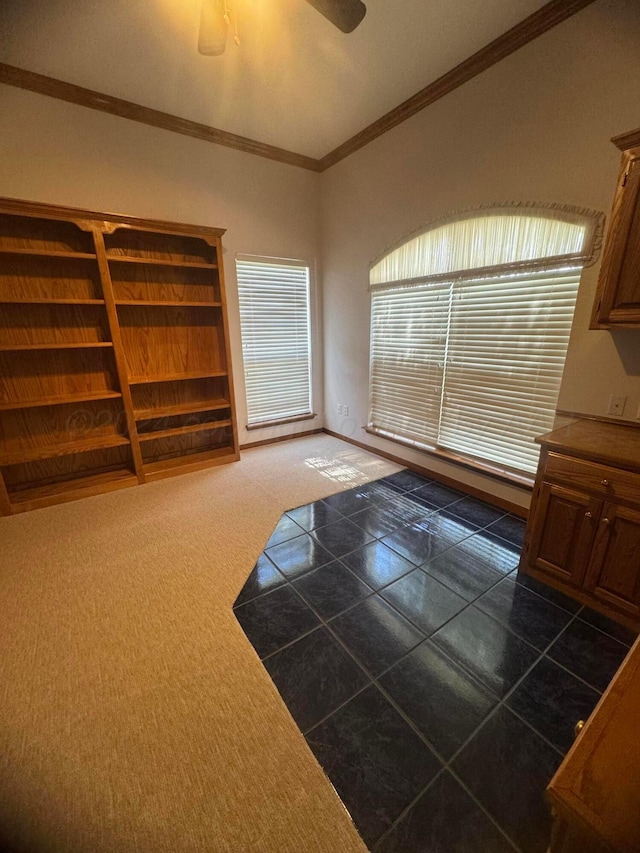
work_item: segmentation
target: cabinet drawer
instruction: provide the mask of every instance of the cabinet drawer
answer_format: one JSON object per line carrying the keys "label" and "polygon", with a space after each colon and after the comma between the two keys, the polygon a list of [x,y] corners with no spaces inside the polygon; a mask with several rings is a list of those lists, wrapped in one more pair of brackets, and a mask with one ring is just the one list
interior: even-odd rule
{"label": "cabinet drawer", "polygon": [[583,488],[594,494],[609,498],[614,498],[634,503],[640,503],[640,474],[629,472],[624,470],[565,456],[551,452],[548,456],[545,468],[545,475],[563,482]]}

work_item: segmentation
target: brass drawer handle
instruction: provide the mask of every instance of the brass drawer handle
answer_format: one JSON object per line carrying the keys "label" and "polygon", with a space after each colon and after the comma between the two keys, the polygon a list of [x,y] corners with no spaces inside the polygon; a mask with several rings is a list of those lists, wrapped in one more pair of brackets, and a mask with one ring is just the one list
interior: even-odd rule
{"label": "brass drawer handle", "polygon": [[605,517],[602,520],[602,524],[608,525],[611,523],[609,518]]}
{"label": "brass drawer handle", "polygon": [[607,479],[602,479],[601,484],[606,487],[610,485],[610,481]]}
{"label": "brass drawer handle", "polygon": [[585,517],[588,518],[592,518],[593,516],[592,512],[590,511],[586,511],[585,513]]}
{"label": "brass drawer handle", "polygon": [[585,724],[585,720],[581,720],[576,723],[576,724],[574,728],[574,737],[577,738]]}

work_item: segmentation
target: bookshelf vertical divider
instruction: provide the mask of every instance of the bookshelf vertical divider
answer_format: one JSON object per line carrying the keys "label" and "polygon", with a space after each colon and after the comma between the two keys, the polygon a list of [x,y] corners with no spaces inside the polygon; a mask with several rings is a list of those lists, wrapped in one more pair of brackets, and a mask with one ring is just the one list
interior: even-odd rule
{"label": "bookshelf vertical divider", "polygon": [[120,385],[128,433],[136,476],[139,484],[146,482],[141,451],[128,376],[126,357],[124,352],[118,319],[114,293],[107,258],[104,239],[102,231],[93,227],[92,231],[96,252],[107,316],[114,352],[114,357]]}
{"label": "bookshelf vertical divider", "polygon": [[223,229],[115,215],[10,199],[0,199],[0,515],[9,515],[236,460],[239,453],[221,240]]}

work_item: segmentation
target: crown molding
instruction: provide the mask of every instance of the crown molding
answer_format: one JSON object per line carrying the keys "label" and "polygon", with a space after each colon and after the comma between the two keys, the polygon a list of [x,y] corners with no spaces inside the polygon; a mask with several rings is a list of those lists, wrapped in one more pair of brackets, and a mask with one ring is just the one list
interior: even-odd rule
{"label": "crown molding", "polygon": [[320,172],[319,160],[199,123],[54,78],[0,62],[0,82],[12,86],[159,128],[291,165]]}
{"label": "crown molding", "polygon": [[595,0],[552,0],[545,5],[461,63],[323,157],[320,162],[323,171],[329,168],[443,97],[592,3]]}
{"label": "crown molding", "polygon": [[[443,97],[527,44],[591,4],[595,0],[552,0],[545,5],[448,72],[355,135],[320,159],[316,159],[131,102],[11,65],[0,63],[0,82],[9,85],[152,126],[315,172],[323,172]],[[626,141],[628,134],[613,140],[620,147],[621,139]]]}
{"label": "crown molding", "polygon": [[610,140],[622,151],[625,151],[631,148],[640,147],[640,128],[614,137]]}

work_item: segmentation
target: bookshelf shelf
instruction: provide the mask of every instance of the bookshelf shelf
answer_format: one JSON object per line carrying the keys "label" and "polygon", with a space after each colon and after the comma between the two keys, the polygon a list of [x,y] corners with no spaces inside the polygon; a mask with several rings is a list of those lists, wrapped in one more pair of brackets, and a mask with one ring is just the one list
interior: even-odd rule
{"label": "bookshelf shelf", "polygon": [[0,514],[11,514],[238,459],[238,445],[225,298],[220,229],[124,217],[0,198],[0,304],[4,306],[0,312]]}

